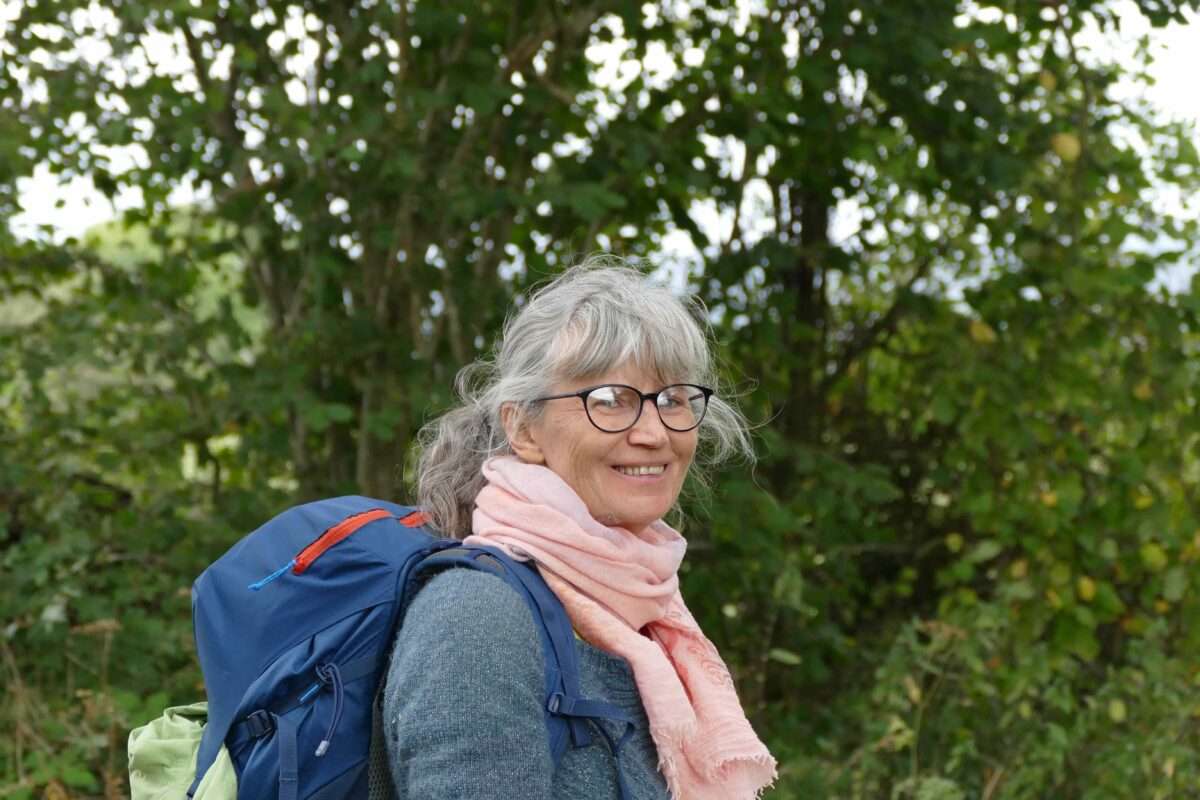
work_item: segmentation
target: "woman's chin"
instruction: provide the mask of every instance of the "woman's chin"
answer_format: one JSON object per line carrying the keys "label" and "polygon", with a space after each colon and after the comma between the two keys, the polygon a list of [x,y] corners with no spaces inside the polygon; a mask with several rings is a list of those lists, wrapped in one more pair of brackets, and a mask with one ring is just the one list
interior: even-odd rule
{"label": "woman's chin", "polygon": [[594,488],[599,489],[589,499],[588,506],[596,520],[611,527],[621,527],[638,534],[670,511],[678,495],[677,489],[665,475],[658,475],[649,480],[631,479],[614,471],[610,481]]}
{"label": "woman's chin", "polygon": [[664,516],[670,507],[659,509],[656,505],[645,509],[627,510],[623,513],[610,513],[596,519],[611,527],[619,527],[627,530],[635,534],[639,534]]}

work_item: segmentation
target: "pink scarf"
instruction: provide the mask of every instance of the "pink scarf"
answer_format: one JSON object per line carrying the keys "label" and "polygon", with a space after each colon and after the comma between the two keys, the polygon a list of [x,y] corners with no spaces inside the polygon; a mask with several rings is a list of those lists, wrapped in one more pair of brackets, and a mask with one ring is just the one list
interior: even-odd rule
{"label": "pink scarf", "polygon": [[626,659],[631,665],[659,755],[659,765],[675,800],[740,800],[757,797],[776,778],[776,762],[746,720],[729,672],[713,644],[704,636],[679,594],[677,571],[687,547],[682,536],[660,520],[639,535],[618,527],[607,527],[593,519],[577,494],[551,470],[510,457],[488,459],[482,470],[489,483],[477,496],[472,533],[464,542],[498,547],[516,558],[535,561],[581,636],[603,649]]}

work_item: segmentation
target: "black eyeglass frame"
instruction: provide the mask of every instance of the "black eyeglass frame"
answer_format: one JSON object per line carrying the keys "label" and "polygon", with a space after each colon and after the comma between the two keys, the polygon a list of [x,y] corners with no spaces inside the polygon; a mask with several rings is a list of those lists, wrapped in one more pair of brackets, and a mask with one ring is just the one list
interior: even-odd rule
{"label": "black eyeglass frame", "polygon": [[[675,432],[688,432],[698,427],[706,415],[710,399],[716,390],[696,384],[684,383],[669,384],[654,392],[642,392],[635,387],[623,384],[607,383],[589,387],[573,392],[534,398],[528,402],[541,402],[551,400],[578,397],[591,424],[598,430],[608,433],[619,433],[629,430],[640,420],[646,400],[652,400],[660,421],[668,429]],[[594,391],[609,387],[628,389],[636,394],[640,399],[635,416],[627,426],[614,430],[602,427],[592,418],[587,401],[589,395]],[[656,400],[663,392],[678,386],[692,387],[699,390],[704,398],[704,406],[695,423],[687,428],[677,428],[668,423],[663,417]]]}

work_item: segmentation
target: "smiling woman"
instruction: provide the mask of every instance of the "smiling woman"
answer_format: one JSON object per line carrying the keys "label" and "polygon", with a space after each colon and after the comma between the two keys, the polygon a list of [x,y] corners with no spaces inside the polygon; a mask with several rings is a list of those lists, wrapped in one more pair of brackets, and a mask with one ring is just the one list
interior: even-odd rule
{"label": "smiling woman", "polygon": [[[675,507],[688,474],[736,453],[752,458],[744,419],[719,392],[707,327],[699,303],[678,297],[618,260],[600,257],[570,270],[535,293],[506,323],[493,360],[479,361],[458,376],[463,403],[426,427],[418,465],[418,492],[422,506],[444,533],[533,562],[576,628],[580,682],[589,702],[617,712],[572,732],[576,743],[607,741],[610,747],[576,746],[555,766],[544,732],[543,674],[538,631],[523,604],[503,581],[486,573],[454,569],[431,580],[413,600],[400,633],[384,696],[384,726],[393,781],[400,797],[650,798],[753,798],[775,779],[775,761],[749,725],[721,657],[697,625],[679,593],[678,571],[687,542],[662,519]],[[455,692],[444,692],[445,675],[455,677]]]}
{"label": "smiling woman", "polygon": [[[556,397],[603,384],[630,384],[639,391],[657,390],[669,384],[692,384],[704,394],[703,421],[695,430],[698,465],[683,472],[703,481],[705,469],[736,455],[753,458],[743,417],[721,393],[702,305],[693,298],[682,298],[611,256],[591,258],[537,291],[519,313],[509,316],[492,359],[481,359],[459,373],[461,404],[423,429],[416,485],[421,503],[447,535],[469,535],[475,499],[485,482],[479,468],[488,457],[514,454],[528,427],[545,415],[572,414],[587,422],[586,410],[595,424],[598,404],[609,401],[605,394],[594,395],[587,406]],[[638,438],[638,430],[621,437],[610,435],[603,440],[612,443]],[[616,374],[630,371],[637,373],[625,381]],[[637,429],[646,423],[639,414]]]}

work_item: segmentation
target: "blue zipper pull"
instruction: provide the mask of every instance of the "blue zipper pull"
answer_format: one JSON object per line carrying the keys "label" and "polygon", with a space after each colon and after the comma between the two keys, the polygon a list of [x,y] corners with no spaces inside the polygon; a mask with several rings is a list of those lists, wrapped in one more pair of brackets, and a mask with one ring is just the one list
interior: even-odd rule
{"label": "blue zipper pull", "polygon": [[295,566],[295,558],[282,567],[266,577],[253,583],[249,584],[248,589],[255,591],[259,591],[268,584],[274,581],[280,577]]}

